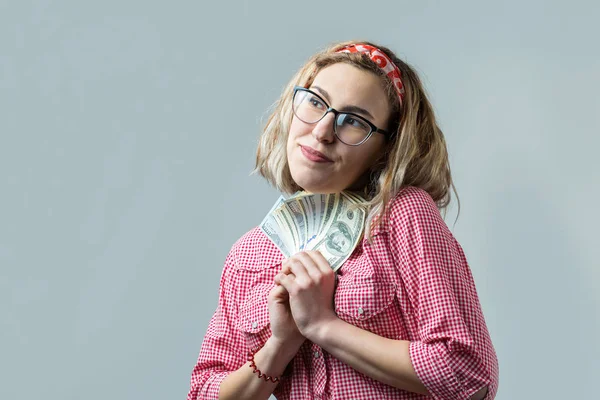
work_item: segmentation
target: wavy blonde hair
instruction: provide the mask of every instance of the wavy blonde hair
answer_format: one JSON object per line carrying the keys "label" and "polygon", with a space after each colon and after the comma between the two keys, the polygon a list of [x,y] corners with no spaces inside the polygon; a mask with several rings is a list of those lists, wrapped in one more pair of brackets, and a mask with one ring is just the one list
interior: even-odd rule
{"label": "wavy blonde hair", "polygon": [[[460,201],[452,180],[445,138],[436,121],[435,115],[420,79],[412,67],[398,58],[390,49],[365,41],[348,41],[334,44],[312,56],[287,84],[280,97],[271,107],[269,116],[259,140],[254,173],[258,172],[282,193],[291,194],[301,189],[292,178],[287,158],[286,147],[290,125],[293,117],[292,104],[293,86],[309,87],[321,69],[336,63],[346,63],[379,76],[387,94],[392,110],[387,129],[394,134],[387,143],[384,155],[371,169],[365,184],[359,191],[368,201],[363,205],[367,211],[366,227],[365,231],[369,240],[372,232],[387,211],[388,203],[405,186],[416,186],[426,191],[435,202],[439,210],[445,213],[451,199],[450,188],[453,189],[458,201],[458,213],[460,213]],[[392,82],[378,66],[367,55],[359,53],[335,53],[346,45],[359,43],[367,44],[379,48],[393,61],[400,70],[405,91],[402,107]]]}

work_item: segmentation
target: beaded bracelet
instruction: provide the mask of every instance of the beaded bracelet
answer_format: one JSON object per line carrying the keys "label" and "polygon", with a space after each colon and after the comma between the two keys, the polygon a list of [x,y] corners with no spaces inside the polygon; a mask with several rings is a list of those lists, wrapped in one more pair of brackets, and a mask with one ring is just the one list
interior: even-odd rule
{"label": "beaded bracelet", "polygon": [[248,351],[248,356],[247,361],[250,361],[250,367],[253,368],[253,373],[258,373],[258,378],[262,378],[266,381],[270,381],[274,383],[278,383],[280,379],[279,377],[275,377],[275,378],[272,377],[262,373],[257,367],[254,360],[254,355],[255,355],[257,351],[253,350]]}

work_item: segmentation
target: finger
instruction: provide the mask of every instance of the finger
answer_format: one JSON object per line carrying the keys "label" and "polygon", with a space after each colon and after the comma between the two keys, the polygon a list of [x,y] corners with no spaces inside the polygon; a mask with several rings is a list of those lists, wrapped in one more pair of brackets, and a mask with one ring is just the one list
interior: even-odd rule
{"label": "finger", "polygon": [[295,275],[292,273],[285,274],[282,272],[279,273],[274,276],[274,281],[276,285],[281,285],[281,278],[284,276],[289,276],[293,278],[295,278]]}
{"label": "finger", "polygon": [[317,266],[321,271],[321,272],[325,274],[329,274],[333,273],[333,271],[329,263],[325,257],[318,251],[316,250],[311,250],[313,251],[308,251],[306,252],[311,258]]}
{"label": "finger", "polygon": [[301,252],[295,255],[302,263],[312,280],[318,282],[322,279],[323,273],[313,258],[306,252]]}
{"label": "finger", "polygon": [[296,278],[294,276],[290,275],[283,274],[279,273],[276,277],[283,288],[289,293],[295,293],[295,289],[297,288]]}
{"label": "finger", "polygon": [[296,255],[294,255],[289,258],[285,260],[282,264],[281,272],[288,274],[292,273],[291,268],[291,263],[292,263],[296,261]]}
{"label": "finger", "polygon": [[282,286],[281,285],[277,285],[272,289],[270,293],[273,298],[278,299],[285,300],[289,298],[289,294],[286,289]]}
{"label": "finger", "polygon": [[291,273],[295,275],[295,281],[299,284],[305,285],[309,285],[313,281],[312,277],[311,277],[303,264],[302,260],[296,258],[291,261],[289,265]]}
{"label": "finger", "polygon": [[291,272],[291,270],[289,264],[289,259],[282,263],[281,273],[287,274]]}

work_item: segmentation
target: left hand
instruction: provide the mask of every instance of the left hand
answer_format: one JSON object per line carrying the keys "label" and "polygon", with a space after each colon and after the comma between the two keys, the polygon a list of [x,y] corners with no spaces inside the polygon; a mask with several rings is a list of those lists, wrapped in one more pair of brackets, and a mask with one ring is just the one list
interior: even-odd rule
{"label": "left hand", "polygon": [[281,272],[274,277],[275,283],[284,287],[289,294],[291,312],[298,328],[304,337],[310,339],[327,323],[337,318],[333,305],[333,298],[335,286],[335,275],[328,262],[319,251],[303,251],[292,256],[283,262]]}

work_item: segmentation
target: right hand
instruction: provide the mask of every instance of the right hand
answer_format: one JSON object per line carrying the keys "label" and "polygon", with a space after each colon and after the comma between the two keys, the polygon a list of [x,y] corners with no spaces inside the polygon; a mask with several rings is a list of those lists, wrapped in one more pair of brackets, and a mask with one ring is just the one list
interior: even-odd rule
{"label": "right hand", "polygon": [[299,348],[306,339],[300,332],[296,325],[291,312],[289,301],[289,295],[287,291],[283,286],[277,284],[270,292],[268,298],[269,317],[272,334],[272,338],[282,345],[297,345]]}

